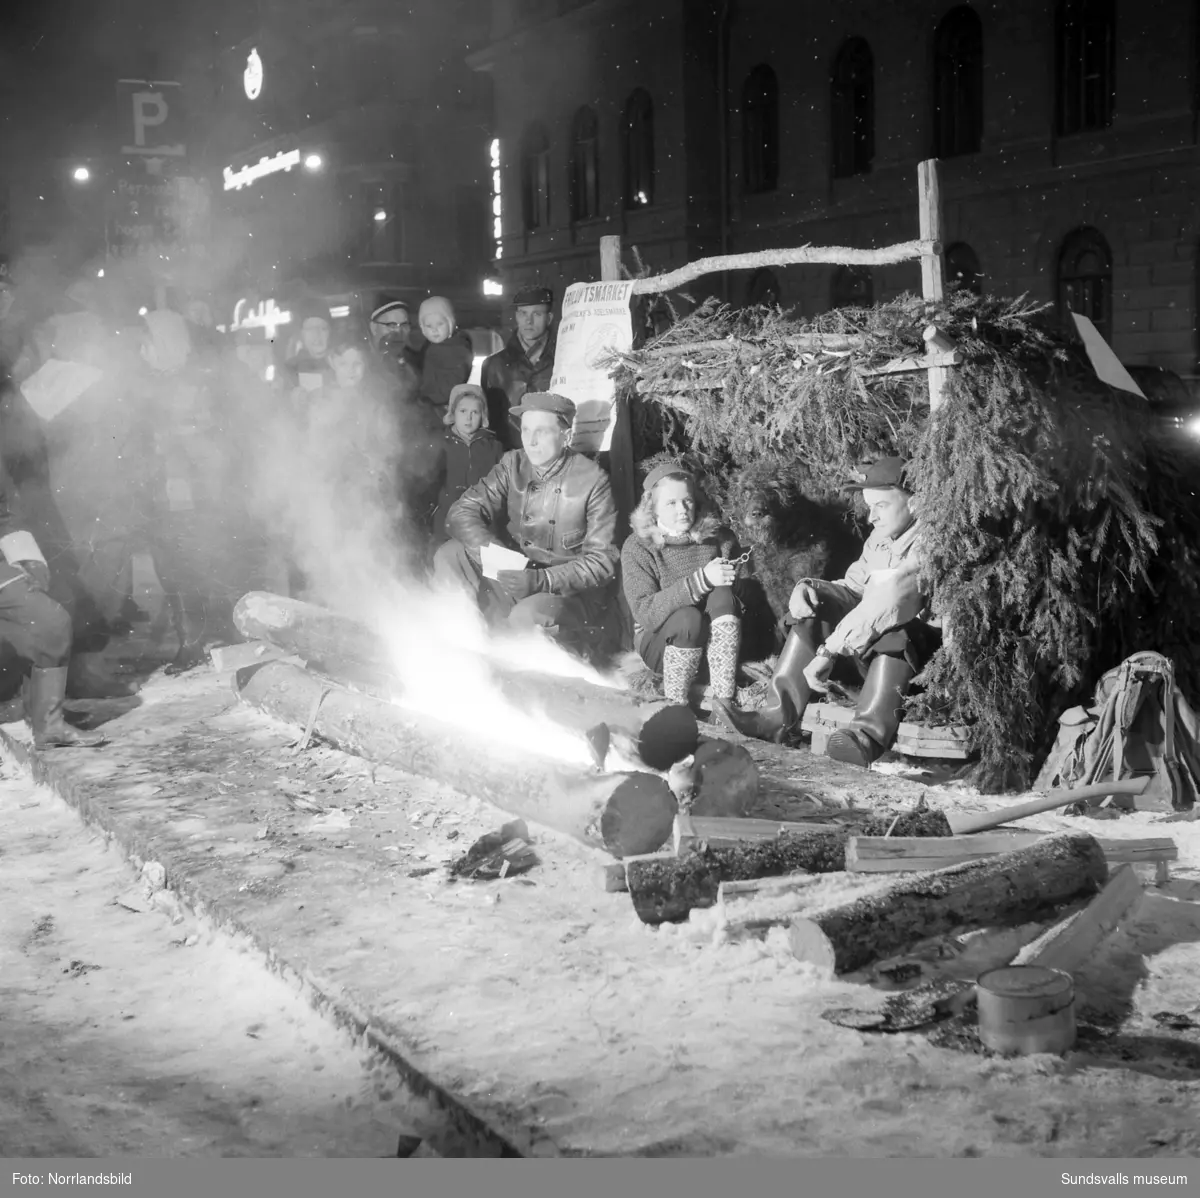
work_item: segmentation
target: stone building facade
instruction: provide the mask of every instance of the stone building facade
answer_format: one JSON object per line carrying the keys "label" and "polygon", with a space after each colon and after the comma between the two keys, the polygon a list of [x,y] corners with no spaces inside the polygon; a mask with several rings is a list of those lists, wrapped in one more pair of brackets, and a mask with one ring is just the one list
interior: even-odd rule
{"label": "stone building facade", "polygon": [[[917,236],[917,162],[931,156],[940,159],[949,276],[998,294],[1028,296],[1091,315],[1124,361],[1198,374],[1197,290],[1200,79],[1200,5],[1191,0],[843,0],[835,5],[776,0],[493,0],[491,43],[469,61],[492,76],[501,153],[500,267],[508,285],[537,277],[558,287],[599,274],[598,237],[615,232],[658,272],[703,255],[807,244],[879,246]],[[707,279],[703,289],[738,303],[773,297],[803,312],[920,289],[916,264],[862,272],[805,266]]]}

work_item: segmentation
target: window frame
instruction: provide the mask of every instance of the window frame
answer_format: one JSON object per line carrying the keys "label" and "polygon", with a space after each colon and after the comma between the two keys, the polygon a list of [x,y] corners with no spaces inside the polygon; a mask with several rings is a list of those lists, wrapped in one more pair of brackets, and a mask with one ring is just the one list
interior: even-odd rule
{"label": "window frame", "polygon": [[874,56],[866,39],[857,36],[844,39],[834,59],[830,89],[831,173],[833,178],[848,178],[870,173],[875,158],[875,111]]}

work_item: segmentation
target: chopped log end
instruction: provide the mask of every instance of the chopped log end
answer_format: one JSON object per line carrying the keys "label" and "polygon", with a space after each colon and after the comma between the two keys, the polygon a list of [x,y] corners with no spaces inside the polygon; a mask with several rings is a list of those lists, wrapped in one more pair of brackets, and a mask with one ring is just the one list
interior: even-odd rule
{"label": "chopped log end", "polygon": [[678,807],[675,798],[664,780],[650,773],[628,774],[612,793],[601,815],[600,830],[605,847],[619,858],[654,852],[670,839]]}
{"label": "chopped log end", "polygon": [[642,726],[638,739],[638,751],[641,758],[650,768],[662,771],[669,770],[672,765],[697,751],[700,740],[698,723],[695,716],[687,706],[673,705],[661,709],[648,718]]}
{"label": "chopped log end", "polygon": [[759,771],[754,759],[744,746],[721,740],[702,740],[694,755],[694,775],[699,781],[698,789],[691,808],[691,815],[698,816],[741,817],[753,806],[759,792]]}
{"label": "chopped log end", "polygon": [[789,941],[793,957],[799,962],[813,967],[825,978],[833,977],[836,965],[836,954],[832,943],[818,924],[807,918],[796,915],[789,923]]}

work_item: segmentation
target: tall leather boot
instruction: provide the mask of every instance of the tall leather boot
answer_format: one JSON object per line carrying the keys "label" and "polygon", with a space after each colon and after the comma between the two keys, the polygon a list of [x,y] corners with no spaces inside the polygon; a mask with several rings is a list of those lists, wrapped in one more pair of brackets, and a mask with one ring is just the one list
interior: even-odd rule
{"label": "tall leather boot", "polygon": [[757,711],[743,712],[721,699],[713,698],[713,709],[729,727],[745,736],[780,743],[799,723],[810,699],[810,689],[802,673],[815,656],[812,631],[806,622],[791,629],[771,680],[766,704]]}
{"label": "tall leather boot", "polygon": [[834,760],[866,768],[885,753],[894,743],[901,720],[904,696],[915,674],[911,666],[902,658],[879,655],[871,661],[854,717],[846,727],[830,735],[825,755]]}
{"label": "tall leather boot", "polygon": [[731,703],[736,699],[736,679],[741,637],[741,619],[735,615],[721,615],[712,620],[707,650],[712,699],[721,699]]}
{"label": "tall leather boot", "polygon": [[98,747],[107,743],[107,738],[101,734],[86,734],[76,731],[65,722],[63,710],[68,671],[66,666],[51,668],[34,668],[29,676],[27,714],[34,736],[34,748],[41,749],[64,747]]}
{"label": "tall leather boot", "polygon": [[671,703],[684,705],[688,704],[691,688],[699,669],[704,653],[704,648],[682,648],[667,644],[664,650],[663,667],[663,685],[665,698]]}

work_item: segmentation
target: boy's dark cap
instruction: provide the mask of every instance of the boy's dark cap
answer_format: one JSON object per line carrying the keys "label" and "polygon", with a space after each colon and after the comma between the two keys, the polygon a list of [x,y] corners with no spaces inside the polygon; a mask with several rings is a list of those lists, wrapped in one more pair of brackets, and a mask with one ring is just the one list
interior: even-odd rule
{"label": "boy's dark cap", "polygon": [[554,298],[552,288],[537,285],[528,285],[518,289],[514,294],[512,302],[515,307],[534,305],[541,305],[552,306]]}
{"label": "boy's dark cap", "polygon": [[529,412],[549,412],[570,421],[574,420],[576,409],[574,402],[563,396],[553,393],[528,392],[522,397],[520,405],[510,408],[510,414],[519,418],[523,414]]}

